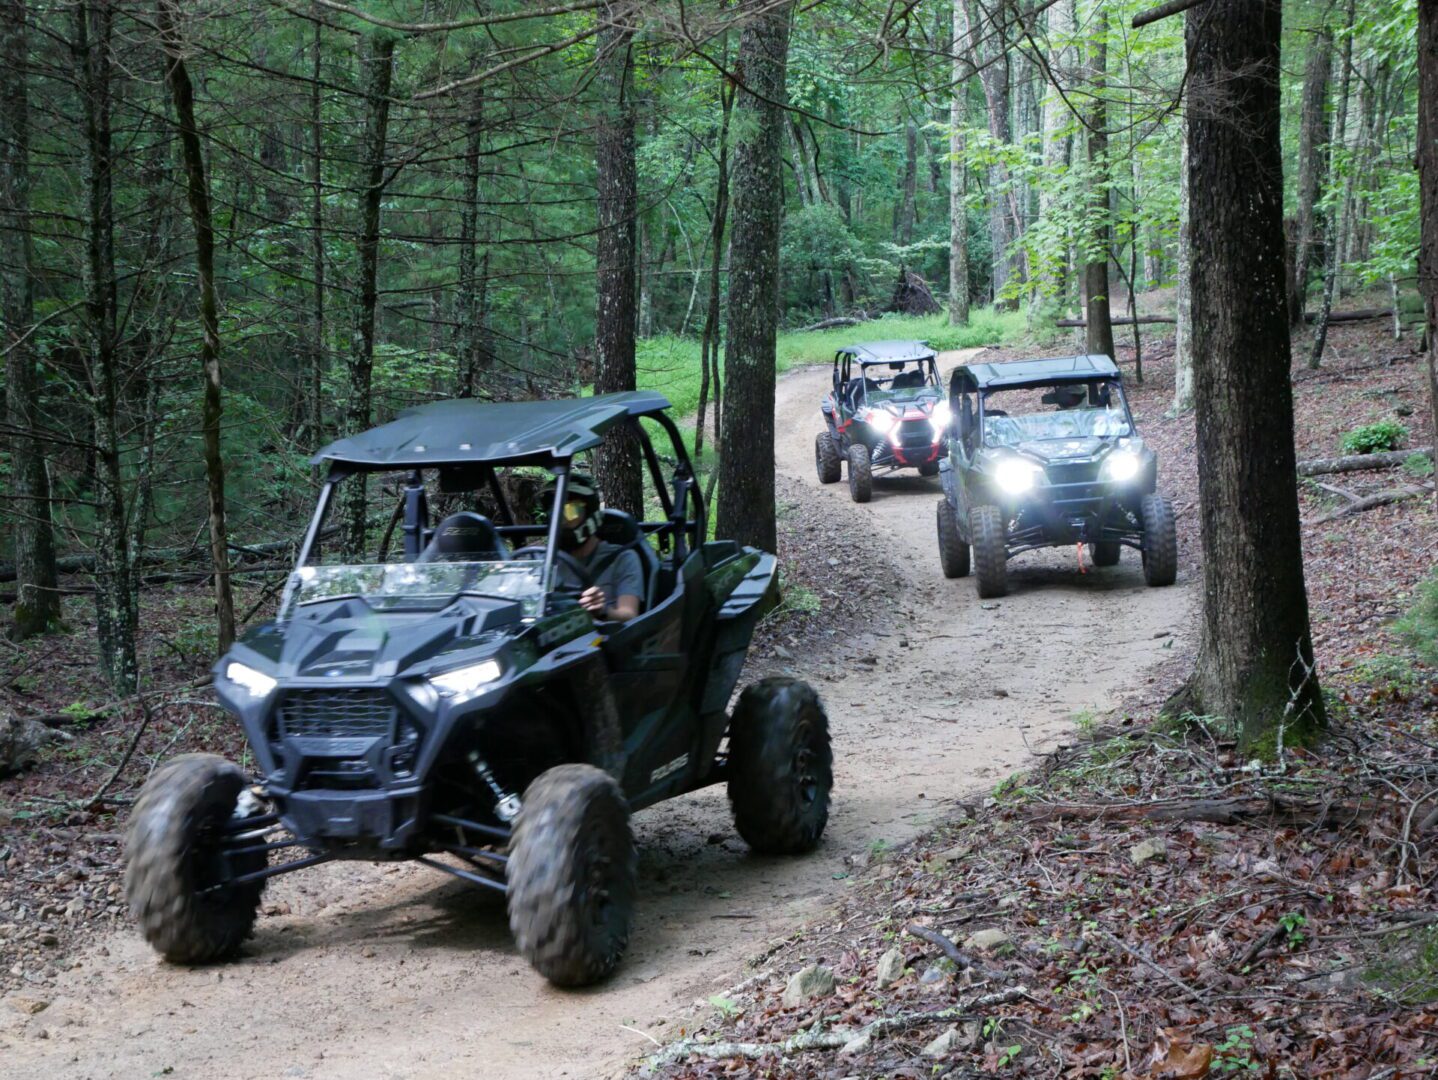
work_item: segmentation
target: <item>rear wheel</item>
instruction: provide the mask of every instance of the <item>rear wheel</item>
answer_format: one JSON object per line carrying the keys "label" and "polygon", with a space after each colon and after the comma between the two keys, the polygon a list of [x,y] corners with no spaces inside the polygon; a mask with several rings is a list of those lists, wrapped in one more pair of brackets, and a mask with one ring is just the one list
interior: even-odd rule
{"label": "rear wheel", "polygon": [[1091,561],[1097,567],[1108,567],[1116,565],[1120,560],[1121,544],[1116,541],[1103,541],[1089,544],[1088,548]]}
{"label": "rear wheel", "polygon": [[816,435],[816,446],[815,450],[816,470],[819,481],[824,484],[835,483],[841,479],[841,458],[833,438],[827,430]]}
{"label": "rear wheel", "polygon": [[520,951],[538,972],[556,986],[585,986],[611,974],[627,947],[636,883],[637,855],[630,827],[628,805],[612,777],[589,765],[567,764],[544,771],[527,789],[515,827],[507,870],[509,924]]}
{"label": "rear wheel", "polygon": [[816,692],[804,681],[785,678],[768,678],[747,686],[736,704],[729,728],[728,791],[738,832],[753,850],[760,853],[787,854],[806,852],[816,847],[826,825],[832,780],[832,756],[827,719]]}
{"label": "rear wheel", "polygon": [[849,478],[849,486],[853,502],[866,503],[870,501],[872,492],[872,473],[869,453],[866,446],[856,443],[848,450]]}
{"label": "rear wheel", "polygon": [[234,819],[246,778],[238,767],[214,754],[189,754],[173,759],[152,776],[136,801],[126,835],[125,896],[146,940],[168,961],[185,964],[205,963],[232,955],[252,932],[264,880],[235,885],[225,884],[233,878],[263,869],[268,863],[264,852],[228,856],[223,849],[226,828]]}
{"label": "rear wheel", "polygon": [[944,575],[950,579],[965,577],[970,573],[970,546],[960,537],[956,511],[947,499],[940,499],[937,505],[937,529],[939,552]]}
{"label": "rear wheel", "polygon": [[1007,592],[1007,556],[1003,514],[997,506],[985,505],[972,508],[968,519],[978,596],[984,599],[1003,597]]}
{"label": "rear wheel", "polygon": [[1171,585],[1176,581],[1177,561],[1176,525],[1171,503],[1167,497],[1159,494],[1145,495],[1140,506],[1143,523],[1142,552],[1144,577],[1148,585],[1157,587]]}

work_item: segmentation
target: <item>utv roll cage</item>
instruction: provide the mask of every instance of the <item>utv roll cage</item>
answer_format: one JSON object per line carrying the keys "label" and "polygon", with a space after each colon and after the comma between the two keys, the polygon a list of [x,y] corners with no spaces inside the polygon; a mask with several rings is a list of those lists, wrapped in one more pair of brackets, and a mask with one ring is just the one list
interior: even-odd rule
{"label": "utv roll cage", "polygon": [[[627,427],[638,443],[664,515],[662,520],[637,522],[641,537],[654,539],[661,553],[673,556],[672,565],[680,566],[689,551],[702,546],[707,535],[706,509],[681,434],[667,412],[671,405],[664,395],[649,391],[631,391],[582,399],[493,403],[470,399],[447,400],[410,408],[387,424],[331,443],[310,457],[311,465],[328,467],[315,510],[301,543],[294,568],[305,566],[316,545],[339,482],[359,474],[408,471],[410,475],[401,495],[404,560],[415,561],[433,538],[424,471],[436,470],[441,493],[460,493],[485,489],[496,509],[498,535],[503,539],[545,536],[544,589],[547,598],[558,543],[559,523],[574,456],[598,446],[611,431]],[[558,480],[547,524],[520,523],[497,476],[499,467],[542,467]],[[675,465],[671,490],[658,453],[640,420],[653,420],[668,436]],[[280,610],[285,610],[292,586],[287,586]]]}

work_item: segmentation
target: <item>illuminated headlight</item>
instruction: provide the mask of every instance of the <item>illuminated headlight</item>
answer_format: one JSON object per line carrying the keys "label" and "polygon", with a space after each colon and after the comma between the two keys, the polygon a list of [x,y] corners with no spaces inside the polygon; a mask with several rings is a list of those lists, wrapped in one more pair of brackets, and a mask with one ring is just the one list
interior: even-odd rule
{"label": "illuminated headlight", "polygon": [[943,436],[949,425],[951,418],[951,411],[949,405],[946,401],[939,401],[934,406],[929,418],[934,432],[934,441],[938,442]]}
{"label": "illuminated headlight", "polygon": [[441,697],[454,702],[466,700],[475,696],[486,686],[499,678],[503,670],[498,662],[492,659],[430,677],[429,681]]}
{"label": "illuminated headlight", "polygon": [[230,662],[225,669],[225,677],[242,689],[253,698],[262,699],[268,696],[275,688],[277,684],[275,679],[242,663]]}
{"label": "illuminated headlight", "polygon": [[1118,482],[1125,482],[1132,479],[1140,472],[1141,462],[1137,454],[1125,451],[1117,451],[1110,454],[1105,460],[1102,470],[1103,479]]}
{"label": "illuminated headlight", "polygon": [[889,433],[897,423],[897,418],[891,413],[886,410],[878,409],[870,409],[864,417],[864,422],[875,429],[881,435]]}
{"label": "illuminated headlight", "polygon": [[995,481],[1002,490],[1009,494],[1017,495],[1028,491],[1035,485],[1038,468],[1035,464],[1018,458],[1010,458],[998,463],[995,469]]}

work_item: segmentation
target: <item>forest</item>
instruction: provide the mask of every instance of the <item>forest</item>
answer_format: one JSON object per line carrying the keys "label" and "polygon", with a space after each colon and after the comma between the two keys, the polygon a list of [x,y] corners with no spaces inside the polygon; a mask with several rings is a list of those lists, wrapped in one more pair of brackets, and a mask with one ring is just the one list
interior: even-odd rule
{"label": "forest", "polygon": [[[39,770],[0,803],[0,825],[111,830],[165,750],[234,750],[204,692],[211,663],[275,614],[323,480],[310,455],[428,402],[514,402],[654,389],[671,402],[717,536],[778,554],[786,598],[758,631],[759,670],[790,673],[844,654],[861,673],[888,665],[890,642],[855,644],[895,607],[941,636],[991,609],[950,610],[929,579],[885,592],[873,583],[909,560],[895,519],[866,534],[791,473],[784,380],[824,364],[849,343],[923,338],[945,363],[1082,353],[1111,357],[1175,480],[1185,601],[1142,625],[1171,656],[1123,655],[1114,682],[1069,705],[1187,718],[1190,734],[1104,730],[1121,743],[1090,791],[1063,746],[1029,785],[1039,808],[968,806],[1022,832],[1071,815],[1092,846],[1054,825],[1043,844],[1123,848],[1099,834],[1147,819],[1138,802],[1201,801],[1202,813],[1150,820],[1244,827],[1261,804],[1280,861],[1351,809],[1342,869],[1311,859],[1279,901],[1234,892],[1233,926],[1252,931],[1218,977],[1123,946],[1117,955],[1183,1001],[1149,1023],[1071,988],[1100,982],[1099,960],[1063,969],[1060,1005],[1104,1014],[1093,1069],[1050,1076],[1249,1074],[1295,1056],[1307,1029],[1238,1037],[1242,1008],[1214,1004],[1227,979],[1303,942],[1319,880],[1382,865],[1384,901],[1356,900],[1344,918],[1433,922],[1433,743],[1438,627],[1433,461],[1438,425],[1438,0],[352,0],[0,0],[0,631],[0,750]],[[1268,1075],[1398,1076],[1434,1050],[1432,956],[1419,995],[1390,987],[1345,1020],[1320,1063]],[[687,1076],[809,1049],[797,1014],[721,998],[705,1029],[645,1066]],[[867,1062],[885,1070],[971,1050],[984,1074],[1047,1061],[1031,1034],[965,1033],[972,1013],[956,981],[948,1015],[892,1025],[926,1032]],[[398,489],[359,477],[321,541],[352,563],[365,562],[396,527]],[[936,930],[924,906],[903,930],[966,974],[998,983],[998,959],[1052,975],[1033,955],[989,950]],[[607,505],[644,517],[640,450],[621,438],[596,450],[592,467]],[[964,837],[925,833],[907,867],[946,903],[966,891],[934,870]],[[1049,872],[998,848],[970,891],[997,898],[999,863],[1024,880]],[[1175,934],[1226,930],[1205,883]],[[1020,640],[1041,668],[1046,614],[1025,608]],[[18,832],[0,856],[36,866],[48,840]],[[1124,600],[1110,595],[1094,635],[1126,640]],[[852,939],[839,970],[864,968],[881,943]],[[933,563],[932,499],[919,499],[924,545],[913,562]],[[1356,1049],[1363,1024],[1382,1017],[1392,1038]],[[1311,755],[1335,801],[1294,773]],[[1148,990],[1131,980],[1109,997],[1135,1008]],[[1133,706],[1123,694],[1160,683],[1165,698]],[[929,1040],[953,1020],[958,1040],[936,1055]],[[4,901],[0,924],[23,925],[22,901]],[[1058,1058],[1069,1068],[1090,1052],[1071,1038]],[[859,874],[845,855],[822,887]],[[760,1039],[754,1053],[705,1050]],[[1026,1008],[1016,994],[982,1007]]]}

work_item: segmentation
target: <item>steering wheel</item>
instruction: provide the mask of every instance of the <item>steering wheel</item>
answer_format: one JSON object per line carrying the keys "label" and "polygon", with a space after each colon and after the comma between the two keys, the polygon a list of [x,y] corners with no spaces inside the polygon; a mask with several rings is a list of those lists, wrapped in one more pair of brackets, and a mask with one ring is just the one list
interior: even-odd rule
{"label": "steering wheel", "polygon": [[[555,554],[556,559],[572,572],[581,584],[576,588],[572,586],[556,586],[565,591],[582,592],[593,584],[592,574],[579,560],[568,553],[556,549]],[[514,551],[510,557],[514,560],[538,561],[546,558],[547,548],[540,545],[530,545]]]}

